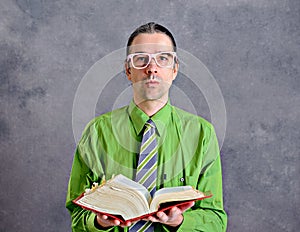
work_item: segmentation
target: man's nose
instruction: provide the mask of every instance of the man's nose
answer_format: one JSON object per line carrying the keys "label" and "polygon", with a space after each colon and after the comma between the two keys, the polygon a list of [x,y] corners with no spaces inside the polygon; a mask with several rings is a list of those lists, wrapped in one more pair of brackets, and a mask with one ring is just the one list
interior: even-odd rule
{"label": "man's nose", "polygon": [[146,67],[146,70],[147,74],[156,73],[157,73],[157,69],[158,69],[156,62],[153,57],[150,61],[149,65]]}

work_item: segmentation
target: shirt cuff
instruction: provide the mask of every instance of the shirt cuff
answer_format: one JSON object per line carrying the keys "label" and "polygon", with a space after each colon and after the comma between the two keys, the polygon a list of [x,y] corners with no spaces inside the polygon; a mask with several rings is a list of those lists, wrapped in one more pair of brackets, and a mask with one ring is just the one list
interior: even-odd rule
{"label": "shirt cuff", "polygon": [[194,231],[194,230],[196,227],[196,222],[194,217],[188,214],[185,214],[183,220],[183,221],[179,227],[177,231],[178,232]]}
{"label": "shirt cuff", "polygon": [[88,216],[87,227],[89,232],[104,232],[113,231],[114,229],[114,227],[109,227],[106,229],[98,229],[95,224],[96,222],[95,223],[96,218],[96,214],[92,213],[93,214],[90,214],[89,218]]}

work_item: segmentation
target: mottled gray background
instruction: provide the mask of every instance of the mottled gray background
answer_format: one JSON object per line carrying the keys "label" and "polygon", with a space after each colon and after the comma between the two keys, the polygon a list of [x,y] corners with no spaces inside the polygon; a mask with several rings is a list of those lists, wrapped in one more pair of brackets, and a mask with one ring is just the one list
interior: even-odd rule
{"label": "mottled gray background", "polygon": [[[68,179],[75,145],[72,129],[72,108],[76,90],[82,78],[94,63],[114,50],[124,47],[129,34],[140,24],[150,21],[156,21],[166,26],[174,33],[179,47],[189,52],[204,62],[217,81],[223,94],[227,112],[227,129],[222,151],[225,207],[229,216],[228,231],[300,231],[299,210],[300,202],[299,198],[300,102],[299,58],[300,44],[300,0],[237,0],[145,1],[96,1],[74,0],[52,1],[30,0],[0,0],[0,96],[1,102],[0,129],[1,160],[0,165],[1,185],[0,206],[0,231],[63,232],[70,231],[70,219],[64,205]],[[209,110],[200,91],[180,76],[174,83],[184,90],[196,105],[198,114],[209,119]],[[110,95],[115,96],[116,92],[105,90],[99,101],[97,112],[101,113],[110,109],[109,103]],[[120,91],[129,84],[121,78],[109,86]]]}

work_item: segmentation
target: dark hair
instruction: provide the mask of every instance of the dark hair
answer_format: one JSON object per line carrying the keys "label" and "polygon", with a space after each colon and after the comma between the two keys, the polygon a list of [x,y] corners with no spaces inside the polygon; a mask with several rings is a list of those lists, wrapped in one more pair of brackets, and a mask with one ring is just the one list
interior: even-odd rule
{"label": "dark hair", "polygon": [[152,34],[155,33],[163,33],[167,35],[171,40],[174,48],[175,53],[176,51],[176,43],[174,38],[171,32],[165,27],[159,24],[153,22],[149,22],[149,23],[143,25],[137,28],[130,36],[127,43],[127,56],[129,53],[129,48],[131,45],[135,37],[139,35],[139,34],[146,33]]}

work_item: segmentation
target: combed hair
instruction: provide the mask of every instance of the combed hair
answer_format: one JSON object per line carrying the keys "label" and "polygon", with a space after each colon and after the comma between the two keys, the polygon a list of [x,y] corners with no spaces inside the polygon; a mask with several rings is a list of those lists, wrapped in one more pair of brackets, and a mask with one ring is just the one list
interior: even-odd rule
{"label": "combed hair", "polygon": [[165,27],[161,25],[154,22],[150,22],[148,23],[143,25],[137,28],[130,36],[127,43],[127,56],[129,53],[129,48],[131,45],[135,37],[139,35],[139,34],[146,33],[152,34],[155,33],[163,33],[167,35],[171,40],[174,48],[175,53],[176,51],[176,43],[174,38],[171,32]]}

